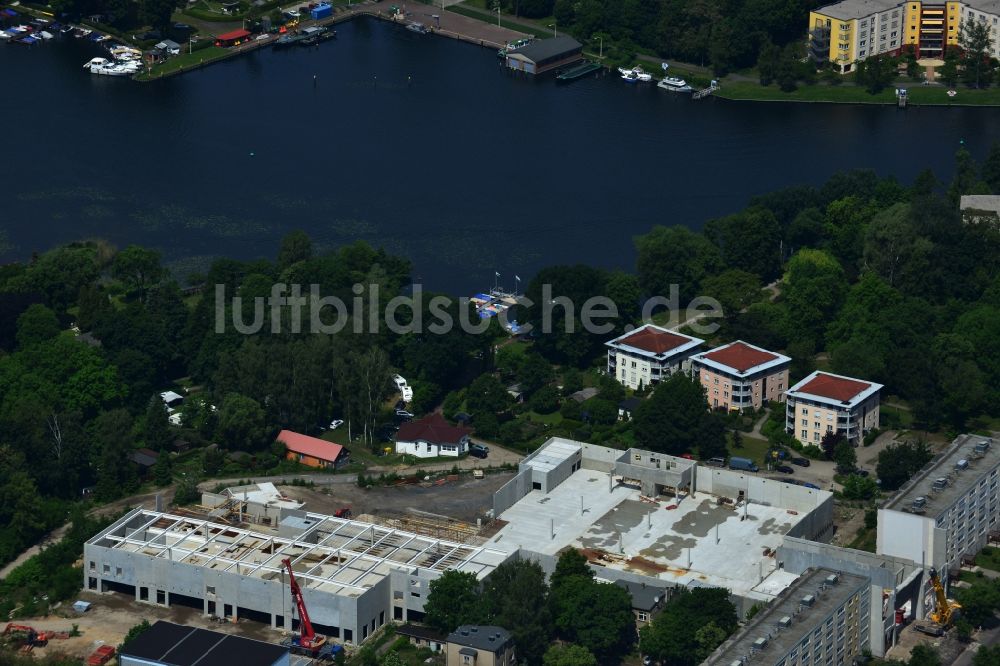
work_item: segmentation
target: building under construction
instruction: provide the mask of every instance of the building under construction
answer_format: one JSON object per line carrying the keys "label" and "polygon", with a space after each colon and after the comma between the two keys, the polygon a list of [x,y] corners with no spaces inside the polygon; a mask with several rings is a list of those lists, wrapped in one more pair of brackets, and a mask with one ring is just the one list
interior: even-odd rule
{"label": "building under construction", "polygon": [[447,570],[470,572],[482,580],[510,555],[498,549],[474,546],[354,520],[310,513],[283,518],[276,536],[205,520],[137,508],[89,540],[84,547],[84,588],[104,592],[115,591],[132,595],[139,602],[164,606],[181,605],[192,607],[207,615],[229,618],[246,618],[267,623],[278,630],[298,628],[282,560],[289,558],[317,631],[341,642],[361,643],[389,620],[421,620],[430,582]]}

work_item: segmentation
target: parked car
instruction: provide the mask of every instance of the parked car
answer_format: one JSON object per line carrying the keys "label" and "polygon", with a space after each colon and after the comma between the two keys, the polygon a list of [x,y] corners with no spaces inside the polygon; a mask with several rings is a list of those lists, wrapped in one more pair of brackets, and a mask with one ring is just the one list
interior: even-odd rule
{"label": "parked car", "polygon": [[724,458],[718,457],[713,457],[706,461],[706,465],[715,467],[719,467],[721,468],[726,466],[726,462]]}
{"label": "parked car", "polygon": [[794,469],[787,465],[778,465],[775,469],[779,472],[787,474],[791,474],[794,473]]}
{"label": "parked car", "polygon": [[469,455],[483,459],[487,458],[489,451],[489,447],[481,444],[475,443],[469,444]]}
{"label": "parked car", "polygon": [[405,386],[407,386],[407,382],[405,378],[398,374],[394,374],[393,377],[393,381],[397,388],[401,390]]}
{"label": "parked car", "polygon": [[793,464],[802,467],[808,467],[812,464],[809,459],[801,457],[796,457],[789,460]]}
{"label": "parked car", "polygon": [[855,474],[862,477],[867,477],[870,475],[869,474],[868,470],[861,469],[857,469],[854,471],[854,475]]}
{"label": "parked car", "polygon": [[338,428],[344,424],[344,420],[340,419],[335,419],[330,422],[329,427],[330,430],[334,430]]}
{"label": "parked car", "polygon": [[401,419],[408,420],[414,418],[414,414],[404,409],[395,409],[395,416]]}
{"label": "parked car", "polygon": [[803,483],[802,485],[807,488],[819,490],[820,489],[817,485],[810,483]]}

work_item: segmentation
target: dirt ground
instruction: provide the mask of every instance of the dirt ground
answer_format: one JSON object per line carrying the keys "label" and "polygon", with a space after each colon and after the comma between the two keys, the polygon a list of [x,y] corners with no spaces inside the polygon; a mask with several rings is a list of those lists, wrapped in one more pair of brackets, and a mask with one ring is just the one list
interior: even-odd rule
{"label": "dirt ground", "polygon": [[341,507],[350,507],[354,515],[366,514],[389,517],[393,516],[419,514],[451,518],[471,523],[491,509],[493,493],[513,477],[513,472],[487,474],[483,480],[476,480],[463,474],[459,480],[439,486],[424,487],[417,485],[377,487],[366,490],[360,488],[355,484],[341,484],[314,489],[296,486],[281,486],[282,492],[292,498],[306,503],[305,510],[320,513],[331,514]]}
{"label": "dirt ground", "polygon": [[938,651],[942,664],[952,664],[967,646],[957,639],[956,632],[952,630],[942,637],[933,637],[914,630],[914,624],[911,624],[902,629],[899,638],[899,643],[887,651],[886,658],[908,661],[913,648],[920,644],[932,646]]}
{"label": "dirt ground", "polygon": [[834,546],[846,546],[852,542],[856,537],[858,533],[864,526],[864,510],[835,506],[834,511],[834,523],[836,530],[831,542]]}
{"label": "dirt ground", "polygon": [[221,625],[203,617],[199,611],[181,606],[167,608],[137,603],[128,596],[118,593],[97,594],[93,592],[81,591],[78,598],[94,604],[87,613],[79,614],[72,610],[70,602],[66,602],[50,616],[43,618],[27,618],[18,620],[18,624],[26,624],[41,630],[70,631],[75,623],[82,635],[63,640],[53,640],[44,648],[35,648],[34,653],[40,655],[60,653],[75,657],[84,658],[102,644],[119,645],[129,630],[144,619],[152,623],[158,620],[166,620],[180,624],[202,627],[268,642],[279,642],[283,637],[281,633],[270,629],[267,625],[247,620]]}

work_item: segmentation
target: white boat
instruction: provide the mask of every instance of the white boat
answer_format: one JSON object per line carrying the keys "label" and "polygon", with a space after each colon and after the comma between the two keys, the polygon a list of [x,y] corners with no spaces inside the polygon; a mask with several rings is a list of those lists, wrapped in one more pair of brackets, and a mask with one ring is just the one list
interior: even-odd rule
{"label": "white boat", "polygon": [[417,22],[413,22],[406,25],[406,29],[416,33],[423,34],[427,32],[426,27],[422,24]]}
{"label": "white boat", "polygon": [[126,64],[108,60],[104,58],[96,57],[87,62],[84,66],[85,69],[89,69],[92,74],[112,76],[128,76],[138,72],[138,66],[134,66],[130,63]]}
{"label": "white boat", "polygon": [[682,79],[677,77],[666,77],[656,84],[658,87],[669,91],[678,92],[690,92],[694,89]]}
{"label": "white boat", "polygon": [[622,78],[630,82],[650,82],[652,79],[652,75],[644,71],[641,66],[636,66],[630,69],[619,67],[618,70],[622,76]]}
{"label": "white boat", "polygon": [[39,36],[45,40],[50,40],[54,39],[54,35],[48,32],[43,30],[38,33]]}

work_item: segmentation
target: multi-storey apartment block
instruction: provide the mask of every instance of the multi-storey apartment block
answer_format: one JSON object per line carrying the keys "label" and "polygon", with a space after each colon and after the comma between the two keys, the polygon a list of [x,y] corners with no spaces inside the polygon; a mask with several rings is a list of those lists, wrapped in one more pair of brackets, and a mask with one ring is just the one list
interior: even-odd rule
{"label": "multi-storey apartment block", "polygon": [[869,643],[870,587],[868,577],[818,568],[808,570],[777,598],[761,611],[745,626],[719,647],[703,662],[703,666],[731,666],[750,663],[766,666],[818,666],[850,664],[855,656],[860,656]]}
{"label": "multi-storey apartment block", "polygon": [[911,48],[918,57],[940,58],[949,47],[958,45],[963,22],[973,20],[988,23],[993,31],[992,54],[995,58],[1000,52],[1000,40],[997,32],[1000,22],[1000,4],[994,0],[947,0],[931,2],[898,0],[845,0],[810,12],[808,29],[811,57],[817,61],[829,61],[843,73],[852,71],[858,62],[870,57],[887,53],[897,54],[905,48]]}
{"label": "multi-storey apartment block", "polygon": [[946,572],[960,567],[962,557],[976,553],[986,544],[990,533],[998,531],[997,522],[1000,509],[1000,441],[984,437],[966,434],[958,437],[947,450],[933,460],[878,511],[878,521],[876,550],[878,554],[905,558],[942,572],[942,580],[947,580]]}
{"label": "multi-storey apartment block", "polygon": [[622,384],[633,389],[657,383],[682,369],[682,363],[688,359],[704,341],[651,324],[647,324],[604,344],[609,348],[607,363],[608,374],[614,377]]}
{"label": "multi-storey apartment block", "polygon": [[740,340],[709,351],[697,354],[691,358],[692,368],[705,390],[708,403],[713,408],[740,411],[747,409],[759,409],[769,401],[780,401],[784,399],[784,392],[789,386],[789,368],[791,361],[789,357],[762,349]]}
{"label": "multi-storey apartment block", "polygon": [[883,385],[824,372],[815,371],[786,392],[786,430],[804,444],[818,445],[828,432],[839,432],[849,441],[858,444],[865,434],[879,425],[879,395]]}

